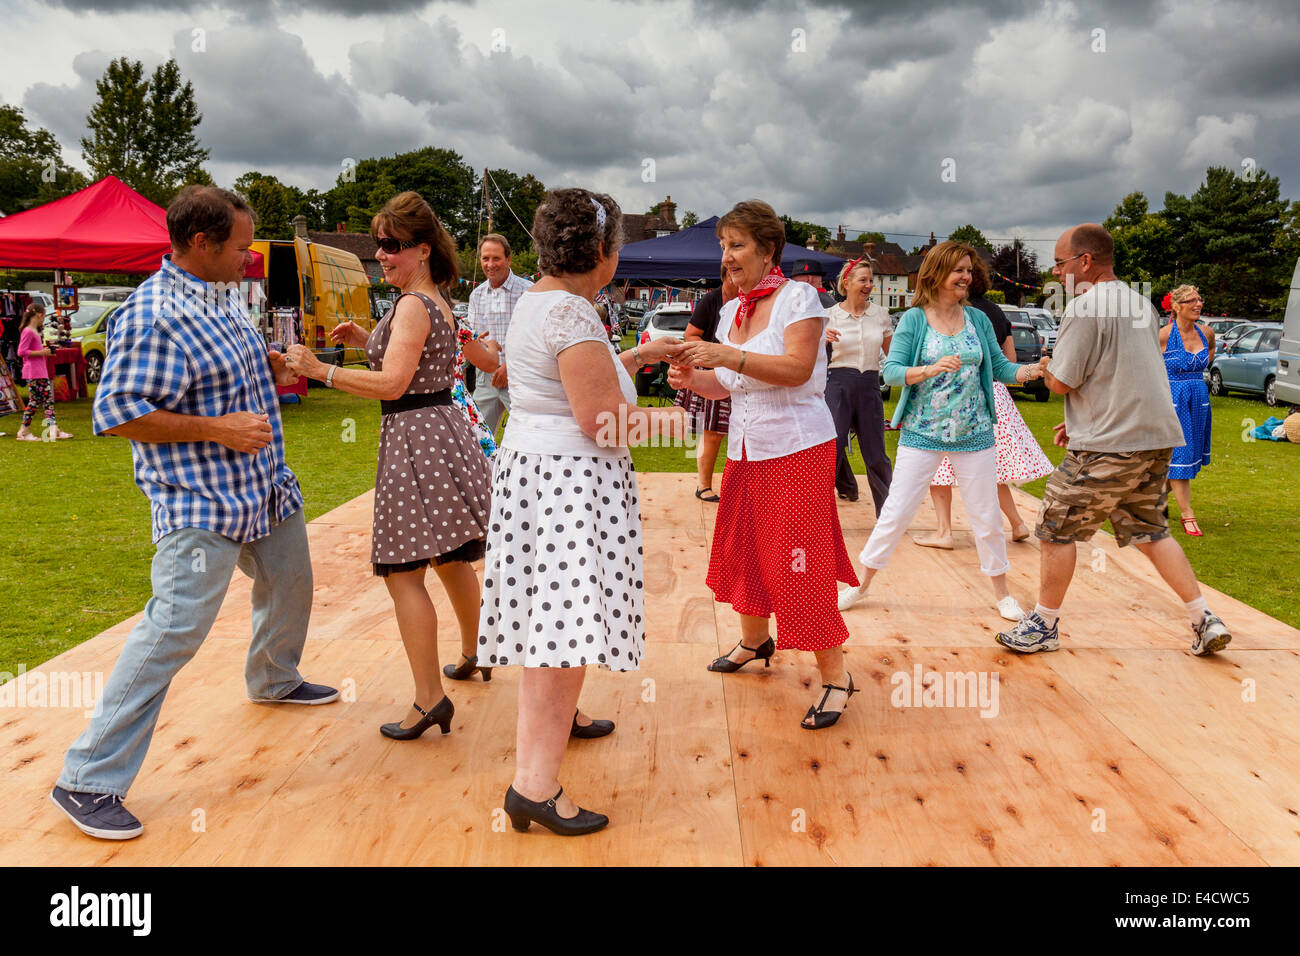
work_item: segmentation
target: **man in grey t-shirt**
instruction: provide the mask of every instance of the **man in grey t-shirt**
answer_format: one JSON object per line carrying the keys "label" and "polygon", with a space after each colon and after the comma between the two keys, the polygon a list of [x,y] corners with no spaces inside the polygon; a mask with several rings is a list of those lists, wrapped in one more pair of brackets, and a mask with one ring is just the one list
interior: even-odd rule
{"label": "man in grey t-shirt", "polygon": [[1113,241],[1104,227],[1089,223],[1069,229],[1056,243],[1054,274],[1063,281],[1072,276],[1078,295],[1066,308],[1045,382],[1054,393],[1065,395],[1065,422],[1055,426],[1055,444],[1068,449],[1067,457],[1048,480],[1035,532],[1041,543],[1040,595],[1037,607],[1010,631],[996,635],[998,643],[1023,653],[1058,649],[1058,615],[1073,575],[1077,541],[1087,541],[1109,517],[1119,546],[1135,543],[1184,602],[1195,637],[1191,652],[1202,657],[1222,649],[1232,638],[1220,618],[1209,610],[1184,551],[1169,535],[1166,508],[1168,470],[1172,448],[1184,444],[1158,342],[1158,320],[1150,303],[1116,278],[1113,271]]}

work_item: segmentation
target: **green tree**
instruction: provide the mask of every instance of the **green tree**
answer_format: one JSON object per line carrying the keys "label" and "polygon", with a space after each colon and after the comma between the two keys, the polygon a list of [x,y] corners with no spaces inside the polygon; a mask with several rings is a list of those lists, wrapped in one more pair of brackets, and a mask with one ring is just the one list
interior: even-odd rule
{"label": "green tree", "polygon": [[124,57],[113,60],[95,86],[98,98],[86,119],[89,136],[82,139],[83,156],[96,179],[112,174],[154,202],[165,205],[183,185],[193,182],[212,182],[201,165],[210,152],[200,146],[195,132],[202,119],[195,102],[192,83],[183,82],[174,59],[160,65],[146,81],[142,63]]}
{"label": "green tree", "polygon": [[294,190],[282,183],[276,177],[249,170],[234,182],[234,189],[244,197],[257,214],[256,233],[258,239],[289,239],[294,236],[292,220],[298,212],[299,203],[295,202]]}
{"label": "green tree", "polygon": [[786,242],[789,245],[806,246],[809,237],[814,236],[819,240],[818,244],[824,247],[829,241],[831,234],[828,228],[814,223],[794,220],[783,214],[780,218],[784,225]]}
{"label": "green tree", "polygon": [[1035,295],[1040,271],[1038,267],[1036,253],[1026,247],[1020,240],[1016,239],[993,250],[991,258],[992,270],[992,288],[1003,291],[1007,304],[1023,304],[1026,298]]}
{"label": "green tree", "polygon": [[880,232],[863,232],[858,235],[854,241],[859,242],[873,242],[879,246],[886,242],[886,238],[884,234]]}
{"label": "green tree", "polygon": [[1171,225],[1162,214],[1148,212],[1148,200],[1140,191],[1126,195],[1103,224],[1111,233],[1115,246],[1115,274],[1126,281],[1149,282],[1162,294],[1171,287],[1174,268],[1174,249]]}
{"label": "green tree", "polygon": [[1166,193],[1164,215],[1171,228],[1176,260],[1176,280],[1197,285],[1206,303],[1206,312],[1248,316],[1265,316],[1290,281],[1274,241],[1290,205],[1280,197],[1280,180],[1258,168],[1250,179],[1224,167],[1210,167],[1201,186],[1189,197]]}
{"label": "green tree", "polygon": [[1292,202],[1282,216],[1272,244],[1279,258],[1278,275],[1282,288],[1279,294],[1267,303],[1269,311],[1276,314],[1284,313],[1288,302],[1291,283],[1300,254],[1300,202]]}
{"label": "green tree", "polygon": [[[547,191],[543,183],[530,173],[520,175],[505,169],[494,169],[489,171],[489,195],[492,211],[492,231],[505,236],[509,241],[514,252],[519,252],[533,248],[530,233],[537,208],[541,205]],[[474,197],[475,209],[484,208],[481,204],[483,183],[480,178]],[[483,232],[487,231],[486,219],[483,224]]]}
{"label": "green tree", "polygon": [[966,224],[953,230],[948,239],[955,242],[962,242],[977,248],[993,252],[993,246],[985,237],[982,232],[971,224]]}
{"label": "green tree", "polygon": [[53,134],[44,128],[28,126],[22,109],[0,104],[0,211],[9,214],[58,198],[86,186],[84,176],[64,164],[59,146]]}
{"label": "green tree", "polygon": [[[391,194],[412,189],[428,201],[452,236],[460,244],[473,243],[478,224],[478,212],[474,201],[476,186],[474,172],[455,151],[432,147],[388,157],[364,159],[338,177],[336,184],[322,199],[321,208],[326,226],[341,222],[348,223],[350,228],[368,231],[370,217]],[[378,196],[385,197],[376,205]]]}
{"label": "green tree", "polygon": [[688,228],[697,225],[700,221],[697,213],[692,210],[687,210],[684,214],[681,223],[681,228]]}

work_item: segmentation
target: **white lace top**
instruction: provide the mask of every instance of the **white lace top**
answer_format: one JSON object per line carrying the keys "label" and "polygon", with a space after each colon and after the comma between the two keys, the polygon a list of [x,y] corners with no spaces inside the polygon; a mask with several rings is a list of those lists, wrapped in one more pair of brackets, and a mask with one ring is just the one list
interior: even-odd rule
{"label": "white lace top", "polygon": [[529,290],[521,295],[510,320],[506,343],[510,413],[500,447],[526,453],[606,457],[627,457],[627,447],[604,447],[583,433],[575,420],[560,378],[556,356],[562,351],[581,342],[596,341],[604,344],[615,368],[625,402],[635,406],[637,397],[634,383],[618,357],[591,302],[563,290],[537,292]]}
{"label": "white lace top", "polygon": [[[826,349],[819,344],[815,366],[809,379],[799,386],[781,386],[769,384],[725,368],[716,369],[717,381],[732,394],[727,453],[730,460],[741,460],[743,448],[747,460],[764,460],[793,454],[835,438],[835,426],[824,396],[827,373]],[[779,355],[785,352],[784,333],[789,324],[807,318],[819,318],[821,335],[825,333],[826,312],[814,287],[788,280],[775,294],[768,327],[738,347],[731,339],[739,302],[734,300],[722,307],[718,327],[721,342],[756,354]]]}

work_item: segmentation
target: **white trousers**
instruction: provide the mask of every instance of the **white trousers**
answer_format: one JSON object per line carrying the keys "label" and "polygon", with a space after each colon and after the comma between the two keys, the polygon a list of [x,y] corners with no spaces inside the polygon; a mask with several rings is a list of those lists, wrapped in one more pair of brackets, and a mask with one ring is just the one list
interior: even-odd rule
{"label": "white trousers", "polygon": [[884,569],[927,494],[930,483],[945,454],[949,455],[965,509],[971,525],[983,573],[990,576],[1006,574],[1009,568],[996,482],[996,448],[975,452],[956,452],[930,451],[899,445],[887,499],[873,531],[859,558],[867,568]]}

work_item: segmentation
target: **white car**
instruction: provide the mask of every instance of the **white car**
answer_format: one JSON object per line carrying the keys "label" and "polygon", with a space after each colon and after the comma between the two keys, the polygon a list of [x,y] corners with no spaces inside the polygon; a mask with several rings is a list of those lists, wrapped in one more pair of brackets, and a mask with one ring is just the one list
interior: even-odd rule
{"label": "white car", "polygon": [[1056,339],[1058,325],[1051,312],[1045,308],[1037,307],[1023,307],[1022,311],[1028,316],[1028,321],[1032,324],[1042,337],[1045,354],[1050,355],[1053,349]]}
{"label": "white car", "polygon": [[[659,307],[650,318],[638,340],[638,346],[666,337],[684,338],[684,334],[693,314],[693,308],[687,303],[671,303]],[[638,369],[635,378],[638,394],[648,394],[652,383],[660,376],[664,363],[650,363]]]}

